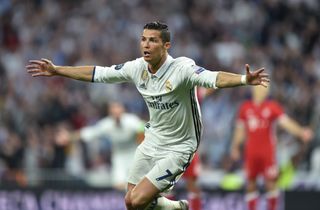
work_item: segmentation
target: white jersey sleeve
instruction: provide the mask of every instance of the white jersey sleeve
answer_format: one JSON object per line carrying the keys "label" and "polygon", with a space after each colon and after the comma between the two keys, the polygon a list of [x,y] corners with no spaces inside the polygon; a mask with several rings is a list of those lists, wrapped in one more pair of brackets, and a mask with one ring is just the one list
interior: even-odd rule
{"label": "white jersey sleeve", "polygon": [[192,72],[189,78],[189,80],[193,87],[194,86],[199,86],[207,88],[212,88],[217,89],[216,85],[216,81],[218,73],[217,71],[210,71],[202,67],[195,65],[193,65],[191,69],[192,69]]}
{"label": "white jersey sleeve", "polygon": [[125,82],[132,81],[132,78],[136,71],[134,70],[137,68],[138,64],[137,60],[132,60],[134,61],[129,61],[121,64],[115,65],[113,65],[110,67],[95,66],[92,79],[92,82],[109,83]]}
{"label": "white jersey sleeve", "polygon": [[85,127],[80,130],[80,136],[83,141],[88,142],[99,138],[106,135],[106,131],[109,126],[110,128],[111,123],[110,119],[106,118],[97,123],[97,124],[91,126]]}
{"label": "white jersey sleeve", "polygon": [[94,125],[85,127],[80,130],[80,135],[81,139],[87,142],[103,137],[108,137],[111,142],[123,142],[126,141],[122,139],[131,140],[137,133],[141,132],[141,128],[144,128],[144,122],[138,117],[133,114],[124,113],[121,118],[121,127],[117,126],[114,119],[110,117],[106,117],[99,121]]}
{"label": "white jersey sleeve", "polygon": [[216,85],[216,81],[218,73],[217,71],[210,71],[206,69],[195,64],[195,63],[192,59],[184,57],[182,57],[178,59],[182,60],[184,68],[184,74],[185,72],[187,79],[186,77],[187,86],[190,87],[199,86],[207,88],[212,88],[217,89]]}

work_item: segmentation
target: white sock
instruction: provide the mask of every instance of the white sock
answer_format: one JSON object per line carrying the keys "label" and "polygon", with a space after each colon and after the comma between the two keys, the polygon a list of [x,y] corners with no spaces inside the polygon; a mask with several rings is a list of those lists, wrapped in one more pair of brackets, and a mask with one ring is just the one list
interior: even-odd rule
{"label": "white sock", "polygon": [[273,190],[266,193],[266,197],[269,198],[275,198],[279,197],[280,193],[280,191],[276,189],[277,190]]}
{"label": "white sock", "polygon": [[251,202],[250,201],[258,198],[259,196],[259,195],[258,191],[254,191],[252,192],[246,193],[245,195],[245,199],[247,202]]}
{"label": "white sock", "polygon": [[162,196],[153,200],[144,210],[181,210],[181,208],[179,202],[180,201],[174,201],[166,198]]}

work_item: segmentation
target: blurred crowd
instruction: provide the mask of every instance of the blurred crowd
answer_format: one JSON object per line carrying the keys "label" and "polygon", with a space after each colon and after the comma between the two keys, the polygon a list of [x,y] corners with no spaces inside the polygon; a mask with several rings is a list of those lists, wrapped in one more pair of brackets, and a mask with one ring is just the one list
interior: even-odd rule
{"label": "blurred crowd", "polygon": [[[244,74],[244,64],[249,63],[252,69],[264,66],[271,77],[271,95],[282,104],[286,112],[301,124],[311,126],[316,133],[314,141],[309,145],[299,166],[304,171],[318,170],[319,175],[320,122],[320,3],[316,0],[181,0],[164,1],[160,0],[38,0],[0,0],[0,172],[1,184],[16,183],[20,185],[41,184],[43,180],[68,179],[82,182],[85,174],[91,174],[101,168],[109,169],[112,149],[108,143],[91,148],[86,143],[71,148],[55,144],[55,134],[60,126],[67,126],[71,129],[77,129],[94,123],[106,115],[106,103],[114,100],[121,101],[128,110],[147,120],[148,114],[144,101],[132,85],[128,84],[111,85],[86,83],[59,78],[33,78],[26,73],[25,66],[30,59],[48,58],[58,65],[96,65],[109,66],[140,57],[139,46],[140,35],[145,22],[159,20],[167,23],[172,32],[172,47],[169,52],[173,57],[184,56],[193,58],[197,64],[211,70],[224,70]],[[199,150],[204,170],[218,170],[224,168],[225,158],[228,154],[231,135],[238,105],[250,95],[249,87],[214,91],[204,99],[202,105],[202,113],[204,125],[204,134]],[[299,146],[294,138],[278,131],[279,145],[288,155],[284,159],[290,157]]]}

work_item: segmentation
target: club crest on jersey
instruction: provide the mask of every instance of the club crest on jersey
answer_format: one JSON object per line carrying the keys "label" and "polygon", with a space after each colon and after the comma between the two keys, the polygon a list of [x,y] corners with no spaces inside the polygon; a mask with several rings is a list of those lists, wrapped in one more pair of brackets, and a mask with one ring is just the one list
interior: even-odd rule
{"label": "club crest on jersey", "polygon": [[263,108],[262,115],[264,118],[268,118],[271,114],[271,111],[267,108],[265,108],[264,110]]}
{"label": "club crest on jersey", "polygon": [[145,81],[148,79],[148,74],[147,70],[143,70],[142,75],[141,73],[141,78],[144,82]]}
{"label": "club crest on jersey", "polygon": [[143,71],[141,75],[141,79],[142,81],[140,85],[139,86],[140,89],[145,89],[146,91],[146,88],[147,90],[146,83],[148,79],[148,74],[147,70],[143,70]]}
{"label": "club crest on jersey", "polygon": [[168,79],[165,83],[165,90],[168,92],[172,91],[172,86],[169,80]]}

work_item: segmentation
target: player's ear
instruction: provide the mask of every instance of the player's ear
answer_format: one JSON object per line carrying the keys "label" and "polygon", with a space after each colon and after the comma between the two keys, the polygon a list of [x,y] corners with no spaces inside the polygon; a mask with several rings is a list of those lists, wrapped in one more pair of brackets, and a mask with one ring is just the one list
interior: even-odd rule
{"label": "player's ear", "polygon": [[169,42],[165,42],[164,46],[166,49],[167,50],[171,47],[171,43]]}

